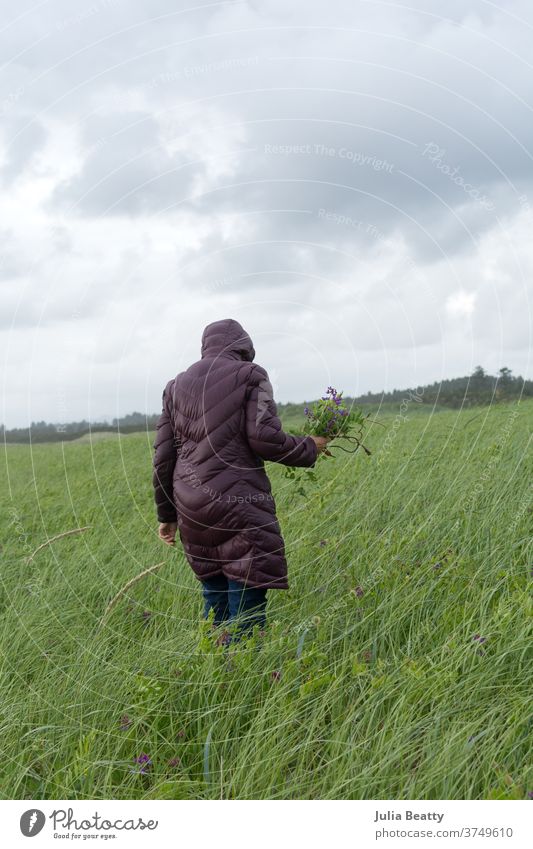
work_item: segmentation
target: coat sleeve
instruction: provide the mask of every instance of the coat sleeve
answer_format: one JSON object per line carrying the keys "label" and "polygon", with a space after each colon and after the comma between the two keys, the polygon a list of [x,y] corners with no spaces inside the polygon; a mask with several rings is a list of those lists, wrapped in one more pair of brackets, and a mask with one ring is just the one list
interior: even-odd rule
{"label": "coat sleeve", "polygon": [[153,461],[153,483],[155,500],[157,512],[157,518],[159,522],[177,522],[177,513],[173,500],[173,475],[178,453],[179,440],[175,439],[171,416],[171,381],[166,387],[163,393],[163,402],[162,411],[156,426],[156,436],[154,444],[155,453]]}
{"label": "coat sleeve", "polygon": [[248,387],[245,411],[246,438],[251,448],[261,459],[275,462],[290,466],[312,467],[317,459],[317,446],[310,436],[299,437],[285,433],[277,413],[277,407],[273,398],[273,391],[267,372],[260,366],[256,365],[253,369]]}

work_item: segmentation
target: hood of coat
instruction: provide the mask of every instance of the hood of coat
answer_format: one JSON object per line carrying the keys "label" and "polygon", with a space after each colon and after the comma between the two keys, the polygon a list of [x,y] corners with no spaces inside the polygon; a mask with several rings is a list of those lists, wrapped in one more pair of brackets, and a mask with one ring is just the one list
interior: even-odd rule
{"label": "hood of coat", "polygon": [[207,357],[227,356],[252,362],[255,356],[255,350],[250,336],[235,319],[223,319],[210,324],[203,330],[201,353],[202,358]]}

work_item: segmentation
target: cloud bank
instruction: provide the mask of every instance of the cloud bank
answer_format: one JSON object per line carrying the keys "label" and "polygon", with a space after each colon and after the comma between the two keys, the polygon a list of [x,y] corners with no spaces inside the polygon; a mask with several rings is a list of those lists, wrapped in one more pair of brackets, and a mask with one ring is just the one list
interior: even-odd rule
{"label": "cloud bank", "polygon": [[0,335],[3,351],[3,422],[14,427],[39,419],[58,420],[121,415],[134,409],[157,410],[165,381],[198,357],[202,326],[215,319],[233,316],[248,329],[281,401],[314,398],[331,382],[351,394],[427,382],[469,372],[479,362],[491,371],[506,365],[530,378],[532,270],[531,215],[533,148],[531,39],[533,16],[528,2],[450,2],[387,2],[368,0],[227,2],[190,5],[162,0],[99,0],[91,5],[63,0],[13,5],[3,1],[0,49],[6,60],[0,74]]}

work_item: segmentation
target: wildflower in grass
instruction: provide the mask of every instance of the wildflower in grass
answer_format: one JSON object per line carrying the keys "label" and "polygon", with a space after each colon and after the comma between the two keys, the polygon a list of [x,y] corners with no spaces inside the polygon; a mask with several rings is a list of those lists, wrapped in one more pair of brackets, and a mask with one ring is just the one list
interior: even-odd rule
{"label": "wildflower in grass", "polygon": [[319,546],[321,547],[325,547],[327,544],[327,540],[323,539],[321,541],[320,539]]}
{"label": "wildflower in grass", "polygon": [[145,610],[142,614],[143,624],[146,625],[150,622],[152,615],[151,611]]}
{"label": "wildflower in grass", "polygon": [[134,759],[136,765],[131,771],[135,773],[140,774],[147,775],[152,765],[152,760],[150,756],[146,753],[142,753]]}
{"label": "wildflower in grass", "polygon": [[186,736],[185,731],[184,729],[180,729],[182,730],[178,731],[177,736],[179,739],[183,739]]}
{"label": "wildflower in grass", "polygon": [[361,597],[364,595],[364,592],[361,586],[356,586],[352,591],[355,595],[355,596],[360,598]]}
{"label": "wildflower in grass", "polygon": [[125,714],[121,716],[120,721],[120,730],[124,731],[129,729],[133,723],[131,719],[128,715],[129,714]]}
{"label": "wildflower in grass", "polygon": [[271,674],[271,679],[274,681],[279,681],[281,678],[281,672],[278,670],[273,670]]}
{"label": "wildflower in grass", "polygon": [[533,799],[533,790],[527,792],[527,798],[529,799]]}
{"label": "wildflower in grass", "polygon": [[224,630],[219,636],[216,641],[216,645],[219,646],[228,645],[231,641],[231,634],[228,630]]}
{"label": "wildflower in grass", "polygon": [[472,637],[472,641],[476,643],[479,646],[475,652],[479,655],[485,655],[485,649],[482,644],[486,643],[486,637],[476,634]]}
{"label": "wildflower in grass", "polygon": [[170,759],[169,758],[168,765],[170,768],[176,768],[180,766],[181,766],[181,759],[178,757],[174,757]]}

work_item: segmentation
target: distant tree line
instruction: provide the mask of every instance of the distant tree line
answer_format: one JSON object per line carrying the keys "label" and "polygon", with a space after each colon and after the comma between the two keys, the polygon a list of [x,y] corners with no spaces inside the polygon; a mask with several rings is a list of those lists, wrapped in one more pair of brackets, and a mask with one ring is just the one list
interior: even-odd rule
{"label": "distant tree line", "polygon": [[120,418],[114,418],[111,423],[83,420],[76,422],[51,424],[44,421],[32,422],[29,428],[23,428],[5,429],[4,425],[0,425],[0,435],[5,442],[16,443],[29,443],[69,441],[93,432],[111,432],[124,434],[142,431],[151,431],[155,429],[159,414],[144,414],[135,412]]}
{"label": "distant tree line", "polygon": [[[365,406],[397,405],[403,401],[409,392],[416,393],[420,404],[444,408],[473,407],[505,402],[523,397],[533,397],[533,381],[514,376],[509,368],[503,367],[496,376],[487,374],[481,366],[477,366],[472,375],[464,377],[454,378],[415,388],[374,393],[369,392],[352,399],[355,404]],[[32,422],[30,428],[5,429],[4,425],[0,425],[0,435],[6,443],[29,443],[69,441],[95,431],[113,432],[123,434],[142,431],[154,431],[160,413],[145,415],[137,411],[120,418],[114,418],[111,422],[90,422],[86,420],[61,424],[53,424],[42,421]],[[301,405],[289,404],[278,404],[280,415],[291,417],[301,412]]]}
{"label": "distant tree line", "polygon": [[[418,388],[422,403],[451,408],[482,406],[524,397],[533,397],[533,381],[524,379],[520,376],[514,376],[509,368],[502,366],[497,376],[487,374],[481,366],[477,366],[471,376],[448,379]],[[367,393],[354,399],[357,404],[371,405],[401,402],[409,390],[394,390],[390,392]]]}

